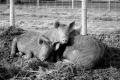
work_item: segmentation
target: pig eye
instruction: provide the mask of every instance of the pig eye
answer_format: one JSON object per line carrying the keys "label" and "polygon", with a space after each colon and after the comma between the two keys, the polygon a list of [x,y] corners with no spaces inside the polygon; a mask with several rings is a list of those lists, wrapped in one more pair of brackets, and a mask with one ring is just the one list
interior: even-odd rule
{"label": "pig eye", "polygon": [[39,43],[42,44],[43,42],[43,40],[40,40]]}
{"label": "pig eye", "polygon": [[67,25],[63,24],[62,27],[65,27]]}

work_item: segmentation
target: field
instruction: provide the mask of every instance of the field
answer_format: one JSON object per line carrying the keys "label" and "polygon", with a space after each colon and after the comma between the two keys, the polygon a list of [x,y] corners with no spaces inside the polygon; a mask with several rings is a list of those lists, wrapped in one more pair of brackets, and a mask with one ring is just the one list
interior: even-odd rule
{"label": "field", "polygon": [[5,80],[9,79],[14,80],[120,80],[120,69],[119,71],[120,65],[120,26],[119,28],[120,22],[120,15],[119,6],[118,6],[115,11],[113,8],[110,12],[106,7],[101,9],[95,8],[89,8],[88,11],[88,17],[87,15],[88,23],[88,34],[98,39],[106,45],[105,55],[104,56],[100,63],[94,68],[89,70],[79,69],[75,68],[74,65],[69,64],[65,64],[60,61],[54,64],[51,64],[47,65],[37,61],[36,59],[32,59],[28,61],[24,61],[22,58],[9,59],[11,42],[14,37],[19,35],[23,33],[25,29],[26,30],[34,30],[39,31],[42,33],[46,30],[53,27],[53,23],[57,20],[59,20],[66,23],[66,24],[72,21],[75,21],[76,23],[75,27],[76,29],[81,28],[81,9],[75,8],[76,9],[64,8],[39,8],[33,5],[32,6],[26,5],[20,6],[22,5],[16,5],[15,7],[16,15],[15,13],[16,19],[16,24],[17,28],[8,28],[9,26],[9,6],[0,3],[0,52],[0,80]]}

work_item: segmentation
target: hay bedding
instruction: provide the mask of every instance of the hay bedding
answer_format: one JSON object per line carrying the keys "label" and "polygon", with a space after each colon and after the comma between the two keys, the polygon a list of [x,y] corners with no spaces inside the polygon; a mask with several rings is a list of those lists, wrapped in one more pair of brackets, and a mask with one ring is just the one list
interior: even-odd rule
{"label": "hay bedding", "polygon": [[[25,31],[19,28],[11,28],[11,27],[9,28],[0,34],[0,64],[0,78],[4,80],[8,79],[19,80],[52,80],[50,79],[57,80],[77,80],[84,79],[88,80],[109,79],[107,80],[112,79],[119,80],[120,78],[120,74],[119,69],[116,69],[120,67],[119,63],[120,57],[120,49],[119,41],[120,37],[119,35],[119,31],[116,31],[116,33],[104,34],[97,35],[93,34],[89,34],[92,36],[98,39],[105,44],[106,44],[106,48],[104,58],[103,57],[102,62],[104,61],[102,68],[106,68],[107,69],[94,69],[88,70],[80,69],[74,68],[76,67],[72,64],[69,64],[63,63],[60,61],[54,64],[51,63],[50,62],[48,66],[46,61],[44,64],[40,62],[36,59],[27,60],[27,61],[18,57],[13,59],[10,59],[9,54],[10,56],[10,48],[12,39],[16,36],[18,36],[23,33],[25,32]],[[97,64],[96,68],[99,66]],[[118,67],[116,68],[112,68],[114,67]],[[112,65],[113,67],[111,67]]]}

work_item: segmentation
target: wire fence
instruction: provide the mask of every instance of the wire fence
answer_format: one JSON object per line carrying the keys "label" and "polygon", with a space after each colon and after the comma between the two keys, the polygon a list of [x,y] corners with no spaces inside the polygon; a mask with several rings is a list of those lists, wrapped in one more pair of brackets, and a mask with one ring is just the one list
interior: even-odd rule
{"label": "wire fence", "polygon": [[[75,8],[80,9],[81,7],[81,0],[14,0],[15,4],[15,5],[30,6],[35,6],[39,8],[64,8],[77,9]],[[120,10],[120,0],[86,0],[88,1],[87,4],[87,8],[90,9],[107,10],[111,10],[118,11]],[[5,4],[9,5],[9,0],[0,0],[0,4]]]}
{"label": "wire fence", "polygon": [[[81,6],[81,0],[15,0],[13,1],[17,4],[26,5],[33,5],[38,7],[53,8],[60,8],[58,7],[63,8],[80,8]],[[120,0],[88,0],[87,6],[89,7],[87,8],[108,8],[109,10],[109,8],[113,9],[116,8],[120,8]],[[0,0],[0,3],[4,3],[9,4],[9,0]]]}
{"label": "wire fence", "polygon": [[[62,21],[66,21],[75,20],[77,25],[76,26],[80,27],[81,25],[81,1],[79,0],[14,0],[15,2],[15,22],[17,25],[24,26],[40,26],[45,24],[42,24],[47,22],[49,25],[49,21],[56,19],[61,19]],[[88,32],[90,31],[92,32],[104,30],[109,31],[105,28],[110,25],[106,25],[108,24],[112,24],[110,26],[116,26],[120,25],[119,21],[120,19],[120,15],[119,17],[120,11],[120,1],[118,0],[105,0],[107,1],[99,0],[100,1],[92,0],[88,0],[87,5],[88,10],[87,14],[88,28]],[[5,15],[8,14],[9,14],[9,0],[8,1],[6,0],[7,2],[1,2],[0,7],[0,12],[5,14],[4,17],[0,16],[1,21],[2,25],[5,25],[7,23],[3,23],[2,24],[3,20],[9,20],[9,15]],[[99,26],[103,26],[103,28],[102,29],[98,29]],[[111,29],[113,28],[108,28]],[[5,21],[7,22],[9,21]],[[94,28],[91,28],[92,27]]]}
{"label": "wire fence", "polygon": [[[51,8],[81,8],[81,0],[15,0],[16,5],[17,4],[26,5],[33,5],[38,7]],[[93,8],[108,9],[112,9],[110,10],[115,9],[116,9],[120,8],[120,0],[88,0],[87,6],[89,7],[87,8]]]}

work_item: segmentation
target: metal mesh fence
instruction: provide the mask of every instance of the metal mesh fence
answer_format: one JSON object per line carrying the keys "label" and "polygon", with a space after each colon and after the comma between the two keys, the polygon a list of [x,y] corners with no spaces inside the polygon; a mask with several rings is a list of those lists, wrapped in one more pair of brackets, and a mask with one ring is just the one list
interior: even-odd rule
{"label": "metal mesh fence", "polygon": [[[80,8],[81,6],[81,0],[15,0],[16,5],[17,4],[32,5],[36,5],[37,7],[52,8]],[[87,4],[88,8],[99,8],[102,9],[100,8],[111,9],[116,9],[120,7],[120,0],[88,0],[88,6]]]}
{"label": "metal mesh fence", "polygon": [[[69,21],[74,20],[76,21],[76,25],[77,27],[81,27],[81,0],[14,0],[15,2],[15,21],[16,25],[25,27],[32,26],[32,28],[36,28],[37,25],[37,27],[46,26],[50,26],[51,23],[49,22],[59,19],[63,21]],[[120,18],[119,13],[120,15],[120,1],[118,0],[88,0],[87,5],[88,10],[87,14],[88,28],[88,32],[95,32],[97,33],[103,31],[105,32],[110,31],[116,28],[118,29],[118,28],[120,24],[119,22]],[[6,0],[6,2],[1,2],[0,7],[0,12],[2,15],[0,19],[1,23],[0,24],[5,25],[9,23],[9,0],[8,1]]]}

